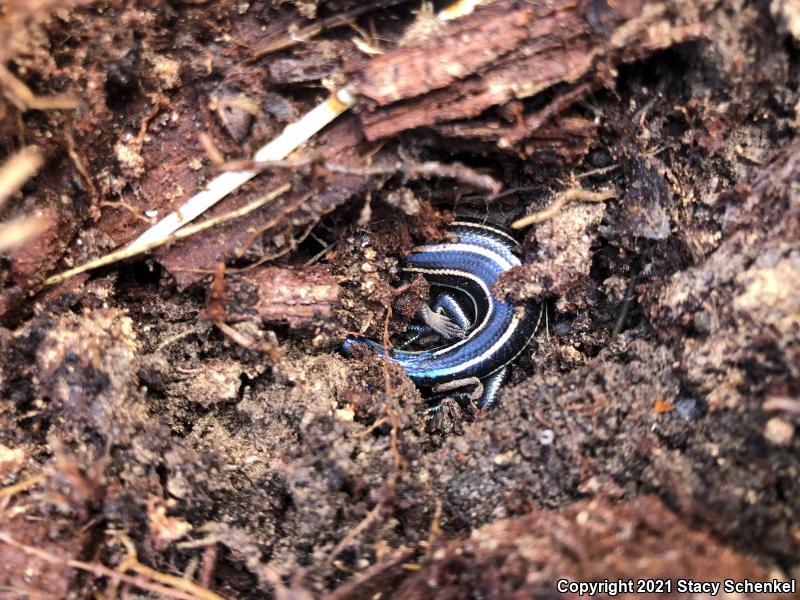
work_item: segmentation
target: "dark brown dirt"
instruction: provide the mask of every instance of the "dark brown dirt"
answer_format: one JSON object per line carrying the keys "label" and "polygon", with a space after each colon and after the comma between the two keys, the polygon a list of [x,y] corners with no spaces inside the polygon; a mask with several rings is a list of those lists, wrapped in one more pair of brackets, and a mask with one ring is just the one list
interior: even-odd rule
{"label": "dark brown dirt", "polygon": [[[131,597],[158,583],[173,597],[290,598],[556,598],[556,579],[800,579],[800,34],[794,1],[519,2],[503,0],[445,25],[411,2],[359,15],[356,28],[336,27],[281,51],[254,57],[296,28],[359,6],[354,2],[86,2],[5,0],[0,10],[0,77],[0,163],[23,145],[39,145],[47,165],[0,209],[0,222],[35,213],[48,214],[51,227],[0,258],[0,597]],[[503,225],[569,197],[576,198],[520,233],[523,265],[505,276],[496,293],[543,305],[542,326],[491,411],[464,410],[455,401],[431,418],[404,371],[373,356],[345,359],[335,351],[347,331],[380,338],[403,330],[429,290],[424,280],[402,282],[398,266],[416,242],[440,240],[454,212],[484,216]],[[314,160],[264,173],[210,212],[223,215],[289,180],[293,191],[248,215],[163,249],[47,288],[44,278],[130,241],[219,171],[198,137],[204,132],[225,160],[243,159],[347,80],[364,86],[356,107],[294,155]],[[13,91],[15,80],[43,99],[68,92],[79,102],[76,110],[30,110]],[[183,590],[135,564],[194,583]],[[502,194],[491,199],[480,184],[501,181]],[[614,197],[601,203],[579,200],[609,189]],[[108,575],[127,559],[127,582]],[[326,168],[325,161],[354,167],[344,174]],[[371,59],[359,46],[385,52]]]}

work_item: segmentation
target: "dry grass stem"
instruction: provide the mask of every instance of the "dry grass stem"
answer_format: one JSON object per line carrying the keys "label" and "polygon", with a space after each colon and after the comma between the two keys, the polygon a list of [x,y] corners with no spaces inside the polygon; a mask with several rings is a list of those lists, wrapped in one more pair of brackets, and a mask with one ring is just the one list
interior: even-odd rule
{"label": "dry grass stem", "polygon": [[[128,245],[131,250],[148,245],[155,241],[166,238],[213,206],[223,198],[249,181],[258,174],[259,170],[248,169],[240,171],[225,172],[211,180],[204,189],[190,198],[182,205],[170,213]],[[257,162],[281,160],[355,104],[355,95],[346,87],[329,97],[294,123],[286,126],[282,133],[258,150],[253,157],[253,161]]]}
{"label": "dry grass stem", "polygon": [[0,488],[0,499],[11,497],[35,486],[45,479],[45,474],[36,474],[15,484]]}
{"label": "dry grass stem", "polygon": [[18,191],[26,181],[36,173],[43,164],[43,157],[40,149],[35,146],[28,146],[23,148],[9,158],[0,168],[0,205],[2,205],[10,196]]}
{"label": "dry grass stem", "polygon": [[769,412],[777,411],[791,414],[800,415],[800,399],[795,399],[787,397],[772,397],[767,399],[766,399],[762,405],[762,410]]}
{"label": "dry grass stem", "polygon": [[477,6],[491,4],[493,0],[457,0],[443,9],[437,14],[437,18],[443,21],[452,20],[471,14]]}
{"label": "dry grass stem", "polygon": [[[18,542],[6,532],[0,530],[0,542],[10,545],[26,553],[37,557],[51,564],[62,565],[90,573],[97,577],[121,581],[138,588],[160,594],[168,598],[174,598],[180,600],[198,600],[199,596],[152,582],[144,578],[130,576],[115,571],[102,565],[89,563],[72,559],[66,559],[55,555],[41,549]],[[220,600],[220,596],[215,595],[215,600]]]}
{"label": "dry grass stem", "polygon": [[223,597],[188,580],[158,571],[140,563],[135,548],[130,540],[123,536],[122,541],[128,551],[128,555],[117,568],[119,572],[130,570],[151,580],[183,591],[189,594],[194,598],[198,598],[202,600],[224,600]]}
{"label": "dry grass stem", "polygon": [[239,209],[182,229],[166,238],[158,239],[141,246],[123,248],[48,278],[44,281],[44,285],[53,285],[81,273],[121,261],[195,234],[217,225],[243,216],[259,208],[268,202],[286,192],[292,187],[288,182],[284,185]]}

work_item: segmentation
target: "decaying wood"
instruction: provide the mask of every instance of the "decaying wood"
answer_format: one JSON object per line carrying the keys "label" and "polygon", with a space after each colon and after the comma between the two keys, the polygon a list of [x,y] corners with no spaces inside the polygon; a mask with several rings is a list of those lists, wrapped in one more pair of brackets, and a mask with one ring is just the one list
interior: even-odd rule
{"label": "decaying wood", "polygon": [[[701,35],[704,1],[667,0],[663,1],[631,0],[607,4],[581,0],[559,0],[549,3],[519,5],[511,0],[504,0],[478,10],[472,15],[443,25],[436,34],[412,45],[398,47],[354,69],[360,93],[371,105],[372,110],[361,110],[361,118],[367,139],[374,140],[388,137],[408,129],[476,117],[490,107],[503,105],[515,99],[529,98],[558,84],[565,83],[581,91],[570,98],[573,102],[613,80],[616,64],[645,57],[654,51]],[[534,117],[526,129],[531,131],[541,125]]]}
{"label": "decaying wood", "polygon": [[228,273],[225,280],[226,320],[233,321],[258,317],[269,323],[286,323],[290,328],[303,330],[310,329],[330,321],[333,317],[333,310],[338,301],[340,289],[338,279],[331,274],[327,266],[316,265],[300,269],[271,267],[243,272],[237,275]]}
{"label": "decaying wood", "polygon": [[414,46],[404,46],[373,59],[363,71],[358,88],[360,93],[381,106],[412,98],[431,90],[443,88],[494,63],[501,57],[507,55],[520,45],[528,34],[527,28],[533,18],[533,11],[527,8],[508,12],[509,2],[478,12],[471,18],[454,21],[454,25],[444,28],[440,35]]}
{"label": "decaying wood", "polygon": [[[613,80],[618,63],[646,56],[656,50],[699,34],[703,0],[627,1],[605,7],[585,0],[564,0],[538,5],[502,0],[476,10],[473,14],[451,21],[438,23],[435,32],[414,41],[406,40],[385,54],[349,68],[347,77],[357,86],[360,96],[360,118],[343,118],[316,139],[314,151],[329,160],[345,161],[357,167],[379,158],[369,141],[385,138],[414,127],[431,126],[446,137],[483,141],[535,157],[542,162],[572,162],[588,150],[598,126],[589,118],[563,113],[573,104]],[[161,253],[161,260],[182,288],[212,273],[213,265],[232,256],[243,257],[255,242],[253,257],[271,252],[281,239],[294,237],[349,198],[369,190],[371,176],[327,174],[323,181],[310,182],[311,202],[299,202],[306,192],[302,189],[250,217],[248,227],[221,227],[211,235],[187,241]],[[253,191],[244,190],[227,201],[226,211],[244,205]],[[521,101],[546,91],[548,96],[527,106]],[[500,107],[499,115],[483,114],[489,107]],[[384,158],[393,158],[391,148],[378,153]]]}

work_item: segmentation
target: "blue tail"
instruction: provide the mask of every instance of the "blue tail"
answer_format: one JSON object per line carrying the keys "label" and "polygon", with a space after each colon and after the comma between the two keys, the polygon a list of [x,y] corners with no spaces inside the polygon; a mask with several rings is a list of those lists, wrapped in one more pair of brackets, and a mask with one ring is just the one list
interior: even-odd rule
{"label": "blue tail", "polygon": [[343,342],[340,348],[340,352],[345,356],[351,356],[354,354],[354,350],[359,346],[365,346],[373,350],[380,356],[385,356],[383,345],[361,336],[353,335],[348,335]]}

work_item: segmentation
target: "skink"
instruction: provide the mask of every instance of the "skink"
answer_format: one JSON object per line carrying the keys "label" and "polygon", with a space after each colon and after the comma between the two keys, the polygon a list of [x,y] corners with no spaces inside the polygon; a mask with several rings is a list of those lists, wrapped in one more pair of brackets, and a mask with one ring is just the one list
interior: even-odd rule
{"label": "skink", "polygon": [[[473,317],[470,327],[463,333],[463,337],[437,347],[418,350],[390,350],[389,359],[402,366],[418,387],[428,389],[459,380],[479,378],[484,384],[484,395],[480,405],[485,408],[492,403],[504,370],[528,345],[535,331],[537,308],[529,303],[516,309],[511,303],[499,300],[491,292],[500,274],[521,263],[512,250],[517,241],[509,234],[497,226],[459,219],[449,226],[457,238],[454,242],[416,247],[404,263],[403,270],[409,273],[420,273],[434,286],[451,290],[460,298],[459,307]],[[342,347],[343,354],[350,355],[358,344],[365,344],[383,356],[383,344],[358,336],[348,336]]]}

